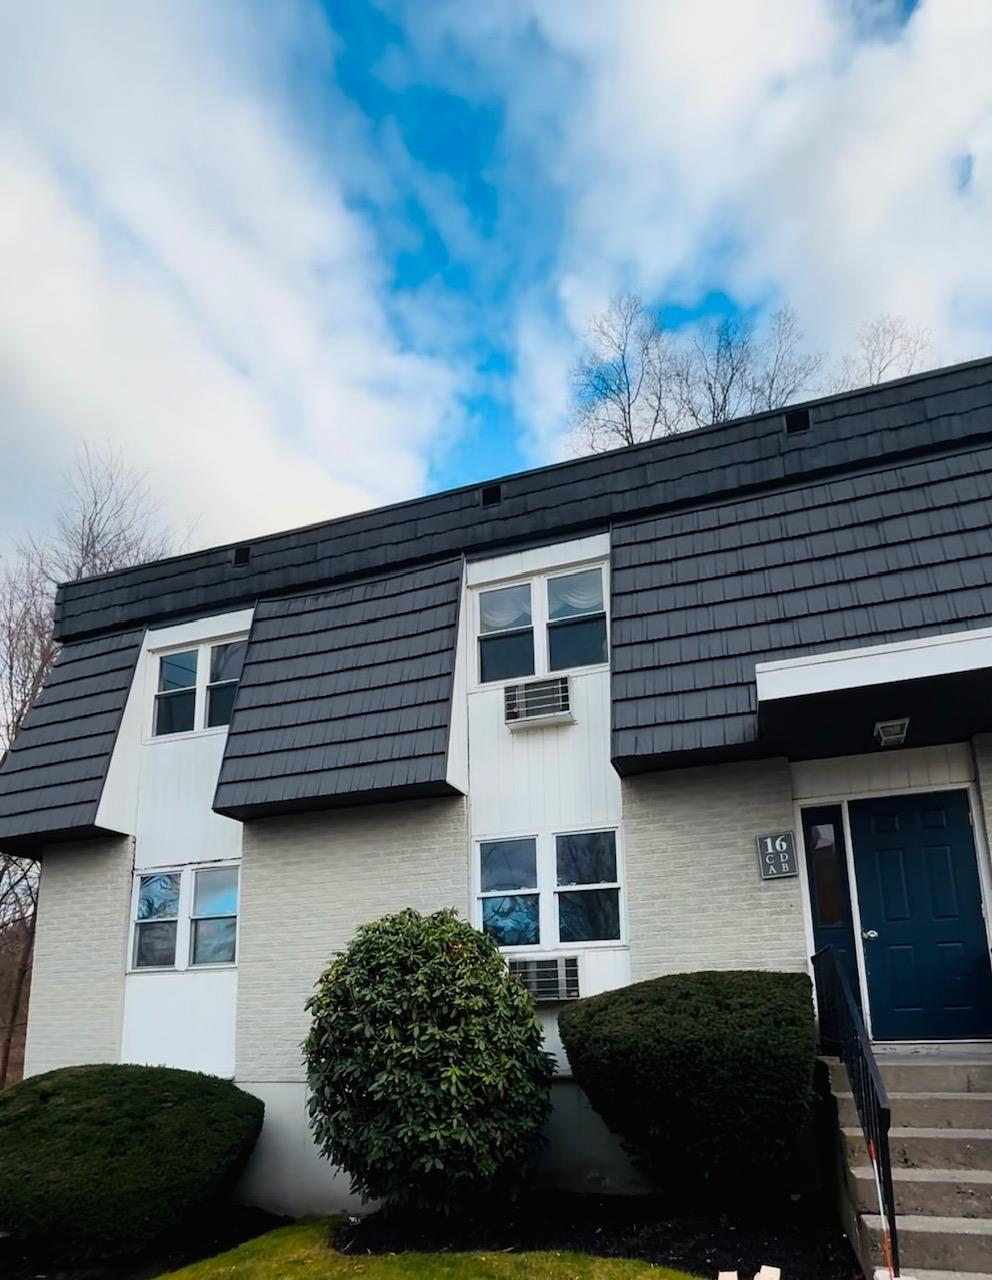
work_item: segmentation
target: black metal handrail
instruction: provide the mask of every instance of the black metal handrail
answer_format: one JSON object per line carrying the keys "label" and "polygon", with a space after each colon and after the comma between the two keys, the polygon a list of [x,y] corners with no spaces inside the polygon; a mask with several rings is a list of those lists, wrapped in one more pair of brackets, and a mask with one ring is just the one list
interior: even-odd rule
{"label": "black metal handrail", "polygon": [[888,1096],[857,1004],[835,948],[827,947],[812,957],[817,996],[820,1050],[826,1055],[839,1057],[846,1069],[857,1112],[874,1174],[882,1224],[882,1244],[885,1261],[891,1276],[900,1276],[899,1253],[889,1139],[891,1112]]}

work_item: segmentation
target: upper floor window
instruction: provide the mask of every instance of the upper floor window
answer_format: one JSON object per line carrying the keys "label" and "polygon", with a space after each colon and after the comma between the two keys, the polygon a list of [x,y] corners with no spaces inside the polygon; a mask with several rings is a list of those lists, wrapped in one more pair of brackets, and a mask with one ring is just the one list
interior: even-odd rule
{"label": "upper floor window", "polygon": [[240,639],[218,644],[204,644],[158,655],[158,673],[154,705],[153,736],[161,736],[223,726],[229,723],[248,641]]}
{"label": "upper floor window", "polygon": [[137,878],[133,919],[132,968],[183,969],[208,965],[230,965],[236,958],[239,876],[237,865],[212,865],[140,874]]}
{"label": "upper floor window", "polygon": [[543,574],[528,581],[479,591],[479,681],[486,683],[607,663],[608,659],[607,626],[603,566],[595,566],[565,573]]}

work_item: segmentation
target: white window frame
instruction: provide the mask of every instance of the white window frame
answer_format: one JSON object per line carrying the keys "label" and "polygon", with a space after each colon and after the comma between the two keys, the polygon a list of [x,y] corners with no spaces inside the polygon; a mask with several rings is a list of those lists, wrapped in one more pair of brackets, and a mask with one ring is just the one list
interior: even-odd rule
{"label": "white window frame", "polygon": [[[192,639],[184,643],[178,642],[148,650],[146,690],[146,702],[148,709],[145,721],[144,744],[179,741],[187,738],[226,733],[229,725],[207,726],[208,692],[211,686],[210,675],[211,649],[228,644],[247,641],[249,632],[243,630],[228,635],[212,636],[208,639]],[[192,651],[197,651],[197,669],[194,690],[194,729],[172,733],[156,734],[155,729],[159,689],[160,660],[174,654]],[[232,682],[215,682],[219,685]]]}
{"label": "white window frame", "polygon": [[[509,955],[538,955],[554,951],[568,952],[624,948],[628,946],[624,859],[620,826],[610,823],[586,824],[550,828],[539,831],[532,829],[481,835],[473,839],[472,876],[472,919],[476,928],[483,931],[482,904],[484,898],[534,895],[538,896],[540,943],[499,947],[501,953]],[[585,892],[594,889],[617,889],[619,894],[618,904],[620,929],[620,938],[563,943],[559,937],[558,894],[562,892]],[[578,886],[557,884],[556,836],[605,832],[614,833],[617,862],[617,881]],[[535,889],[485,891],[481,890],[481,844],[522,839],[536,840],[537,884]]]}
{"label": "white window frame", "polygon": [[[240,861],[216,860],[192,864],[170,865],[136,869],[133,874],[126,972],[130,974],[146,974],[229,970],[237,967],[241,936],[241,902]],[[198,871],[232,869],[238,873],[238,905],[236,915],[235,957],[233,961],[205,964],[192,964],[192,923],[195,918],[193,914],[195,877]],[[149,876],[168,875],[179,875],[180,881],[175,957],[173,965],[155,966],[139,966],[134,963],[138,924],[137,915],[141,881]]]}
{"label": "white window frame", "polygon": [[[610,634],[611,628],[609,562],[600,558],[596,558],[478,584],[472,587],[473,654],[473,689],[500,689],[509,684],[610,670]],[[604,623],[606,631],[607,657],[606,662],[551,670],[550,665],[550,637],[547,582],[551,579],[570,576],[591,569],[600,569],[602,582]],[[481,681],[481,640],[491,635],[509,634],[510,632],[483,632],[481,624],[481,594],[523,584],[529,584],[531,592],[531,625],[534,647],[534,671],[532,675],[511,676],[501,680]],[[584,615],[576,615],[575,622]]]}

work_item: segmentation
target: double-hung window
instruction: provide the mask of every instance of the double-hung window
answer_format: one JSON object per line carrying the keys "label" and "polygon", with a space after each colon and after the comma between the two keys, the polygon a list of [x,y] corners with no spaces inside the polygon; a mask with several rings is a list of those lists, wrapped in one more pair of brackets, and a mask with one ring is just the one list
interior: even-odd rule
{"label": "double-hung window", "polygon": [[620,942],[623,936],[620,877],[616,830],[608,829],[485,840],[478,843],[478,919],[483,930],[503,948],[551,948],[561,945]]}
{"label": "double-hung window", "polygon": [[608,663],[607,619],[605,597],[604,566],[598,565],[570,571],[542,574],[525,581],[478,591],[478,619],[479,683],[491,683]]}
{"label": "double-hung window", "polygon": [[184,969],[213,965],[231,965],[236,961],[239,882],[238,866],[210,865],[141,873],[136,877],[131,962],[133,969]]}
{"label": "double-hung window", "polygon": [[203,644],[154,655],[157,666],[152,735],[158,737],[226,726],[230,721],[247,645],[245,638],[221,643]]}

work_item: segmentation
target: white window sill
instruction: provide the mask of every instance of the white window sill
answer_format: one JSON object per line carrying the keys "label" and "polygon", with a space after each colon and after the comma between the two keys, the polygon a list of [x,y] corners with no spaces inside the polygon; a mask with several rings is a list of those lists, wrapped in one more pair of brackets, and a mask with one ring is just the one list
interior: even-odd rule
{"label": "white window sill", "polygon": [[611,672],[610,662],[568,669],[535,673],[485,682],[476,681],[469,689],[470,693],[492,690],[503,690],[508,686],[567,677],[571,680],[585,676]]}
{"label": "white window sill", "polygon": [[237,962],[231,963],[205,964],[180,968],[176,966],[152,966],[128,967],[125,972],[127,976],[138,975],[185,974],[205,972],[232,971],[237,969]]}
{"label": "white window sill", "polygon": [[150,735],[142,740],[142,745],[157,745],[163,743],[181,741],[197,738],[212,737],[227,733],[229,725],[219,726],[169,734]]}

